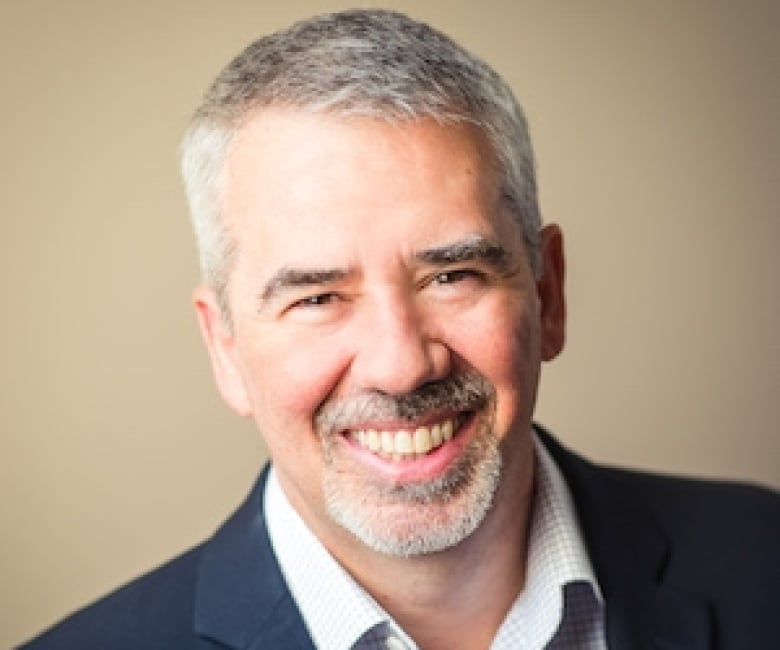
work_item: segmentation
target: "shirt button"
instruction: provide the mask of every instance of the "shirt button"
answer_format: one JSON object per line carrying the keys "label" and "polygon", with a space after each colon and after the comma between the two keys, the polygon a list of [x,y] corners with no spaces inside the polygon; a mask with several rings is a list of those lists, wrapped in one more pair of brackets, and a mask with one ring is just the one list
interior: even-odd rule
{"label": "shirt button", "polygon": [[391,636],[386,639],[385,644],[387,650],[406,650],[406,646],[404,642],[395,636]]}

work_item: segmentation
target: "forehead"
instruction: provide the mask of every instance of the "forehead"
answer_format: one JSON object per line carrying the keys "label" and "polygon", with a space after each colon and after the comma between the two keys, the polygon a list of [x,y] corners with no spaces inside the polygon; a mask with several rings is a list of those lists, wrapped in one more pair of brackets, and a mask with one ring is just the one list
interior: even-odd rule
{"label": "forehead", "polygon": [[[285,108],[267,108],[253,112],[235,135],[227,152],[227,199],[234,200],[250,175],[254,184],[263,183],[266,194],[271,187],[287,194],[292,191],[298,196],[311,189],[309,179],[316,183],[322,177],[333,177],[346,171],[359,172],[360,177],[367,180],[381,167],[388,169],[395,166],[397,172],[432,173],[443,169],[431,163],[445,161],[449,163],[448,175],[454,177],[463,171],[473,176],[477,182],[493,180],[494,158],[490,148],[479,130],[469,124],[441,124],[431,119],[395,121],[360,116],[350,117]],[[393,178],[385,178],[385,184],[392,185]]]}
{"label": "forehead", "polygon": [[479,131],[468,125],[443,125],[428,119],[396,122],[364,117],[344,117],[293,110],[265,109],[252,115],[234,138],[227,156],[223,210],[239,250],[262,243],[263,255],[272,258],[283,248],[286,255],[292,250],[289,243],[295,240],[300,256],[320,254],[337,236],[354,238],[359,233],[363,246],[380,250],[388,240],[431,238],[424,245],[436,244],[440,240],[474,233],[478,221],[495,216],[499,210],[499,179],[488,145]]}

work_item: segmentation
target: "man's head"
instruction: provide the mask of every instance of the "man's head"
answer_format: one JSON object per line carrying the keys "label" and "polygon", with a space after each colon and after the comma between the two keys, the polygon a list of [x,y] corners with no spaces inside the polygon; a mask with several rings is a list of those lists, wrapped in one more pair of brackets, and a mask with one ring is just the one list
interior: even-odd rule
{"label": "man's head", "polygon": [[500,169],[503,199],[521,227],[534,269],[538,272],[538,236],[540,223],[532,149],[523,112],[505,82],[487,65],[440,32],[396,12],[378,11],[350,11],[316,17],[255,41],[221,71],[196,112],[183,143],[183,173],[205,281],[217,291],[223,308],[232,262],[238,248],[223,206],[226,159],[234,136],[256,110],[271,107],[285,107],[332,115],[373,117],[394,123],[429,118],[443,124],[471,124],[484,134],[496,166]]}
{"label": "man's head", "polygon": [[312,529],[332,550],[357,543],[390,555],[418,555],[456,547],[486,522],[516,517],[516,498],[530,491],[533,455],[529,432],[541,360],[553,358],[563,346],[562,245],[557,228],[540,229],[529,144],[519,108],[496,75],[442,35],[394,13],[352,12],[308,21],[252,45],[221,74],[198,112],[185,144],[185,170],[207,284],[195,291],[195,303],[221,395],[237,413],[252,416],[265,438],[284,493]]}

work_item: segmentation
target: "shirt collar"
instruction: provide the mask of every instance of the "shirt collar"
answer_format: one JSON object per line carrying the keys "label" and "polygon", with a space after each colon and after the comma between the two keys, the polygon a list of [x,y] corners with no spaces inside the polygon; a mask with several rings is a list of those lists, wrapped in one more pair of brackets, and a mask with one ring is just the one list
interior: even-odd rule
{"label": "shirt collar", "polygon": [[534,435],[536,458],[535,490],[529,540],[525,587],[518,596],[498,632],[490,650],[501,650],[520,647],[541,648],[552,638],[565,616],[571,615],[564,608],[564,586],[574,583],[586,583],[590,586],[600,609],[603,609],[603,601],[579,526],[571,495],[560,470],[540,440]]}
{"label": "shirt collar", "polygon": [[[500,628],[492,646],[493,650],[516,647],[515,643],[521,636],[526,647],[542,647],[554,634],[564,614],[563,585],[582,580],[590,584],[599,603],[603,602],[578,524],[571,496],[561,472],[541,442],[534,436],[537,460],[532,521],[529,542],[526,584]],[[349,648],[372,627],[385,622],[391,625],[395,633],[406,641],[409,648],[416,647],[374,599],[355,582],[312,533],[286,498],[271,467],[264,495],[265,515],[271,543],[288,586],[317,648]]]}
{"label": "shirt collar", "polygon": [[359,586],[318,540],[288,501],[280,486],[273,467],[271,467],[265,489],[264,498],[265,517],[271,543],[289,589],[300,611],[316,648],[328,649],[352,648],[356,641],[377,624],[389,622],[398,636],[405,639],[411,648],[415,646],[373,598]]}

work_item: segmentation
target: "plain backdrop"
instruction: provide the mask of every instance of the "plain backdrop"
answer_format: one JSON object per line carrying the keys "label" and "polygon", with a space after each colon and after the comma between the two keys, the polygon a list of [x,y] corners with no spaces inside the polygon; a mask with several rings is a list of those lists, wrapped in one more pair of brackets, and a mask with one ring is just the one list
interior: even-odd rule
{"label": "plain backdrop", "polygon": [[[0,179],[0,355],[0,526],[0,647],[14,644],[73,609],[206,537],[243,497],[265,457],[259,434],[224,408],[216,395],[188,299],[198,273],[178,174],[177,143],[202,92],[222,65],[253,38],[302,17],[347,4],[312,0],[136,2],[5,0],[0,4]],[[779,237],[780,4],[773,2],[660,1],[432,2],[383,2],[434,23],[492,63],[511,83],[527,111],[536,148],[543,215],[563,226],[568,246],[570,329],[565,355],[545,369],[537,416],[570,445],[601,462],[780,485],[780,445],[777,434],[780,368]]]}

